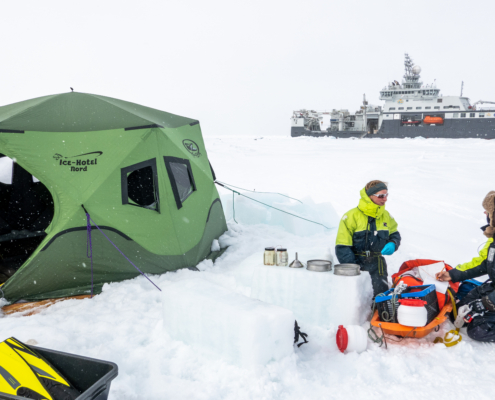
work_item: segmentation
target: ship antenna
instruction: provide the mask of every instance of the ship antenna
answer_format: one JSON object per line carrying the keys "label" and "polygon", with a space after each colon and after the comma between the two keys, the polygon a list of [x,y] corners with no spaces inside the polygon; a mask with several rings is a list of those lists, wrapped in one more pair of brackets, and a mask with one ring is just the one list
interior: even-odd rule
{"label": "ship antenna", "polygon": [[462,80],[461,87],[461,92],[460,97],[464,96],[463,95],[463,87],[464,83]]}

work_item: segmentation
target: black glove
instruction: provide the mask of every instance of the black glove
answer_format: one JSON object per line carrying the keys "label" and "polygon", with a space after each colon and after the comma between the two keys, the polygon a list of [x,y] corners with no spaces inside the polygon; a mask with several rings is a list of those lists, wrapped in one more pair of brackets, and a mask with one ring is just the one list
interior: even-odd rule
{"label": "black glove", "polygon": [[482,299],[478,299],[468,303],[471,308],[471,310],[474,314],[478,314],[482,315],[485,313],[484,312],[488,311],[484,304]]}
{"label": "black glove", "polygon": [[483,298],[475,300],[467,304],[470,308],[470,311],[464,316],[464,321],[468,323],[472,322],[473,318],[477,316],[483,316],[485,312],[491,311],[495,311],[495,308],[493,304],[488,297],[489,296],[484,296]]}

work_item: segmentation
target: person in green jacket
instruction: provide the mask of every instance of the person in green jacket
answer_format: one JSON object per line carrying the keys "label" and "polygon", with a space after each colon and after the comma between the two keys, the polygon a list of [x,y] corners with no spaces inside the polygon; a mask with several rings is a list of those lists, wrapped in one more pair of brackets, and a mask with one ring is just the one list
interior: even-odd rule
{"label": "person in green jacket", "polygon": [[459,313],[463,307],[467,306],[466,314],[463,315],[464,322],[468,323],[467,330],[469,337],[475,340],[489,342],[495,342],[495,246],[493,239],[495,234],[495,191],[490,191],[482,202],[483,207],[487,216],[488,225],[482,226],[483,233],[488,239],[479,256],[474,258],[471,262],[459,265],[454,269],[436,274],[436,278],[441,281],[461,282],[466,280],[476,278],[488,274],[489,278],[485,283],[472,289],[457,305]]}
{"label": "person in green jacket", "polygon": [[487,240],[483,245],[483,246],[479,252],[477,257],[475,257],[470,261],[456,266],[456,269],[462,271],[466,271],[470,269],[474,268],[478,266],[485,260],[486,260],[488,252],[488,249],[493,242],[493,237]]}
{"label": "person in green jacket", "polygon": [[[485,242],[477,257],[474,257],[471,261],[461,264],[457,265],[455,269],[462,272],[470,270],[476,268],[486,260],[488,254],[488,250],[494,239],[493,238],[495,231],[495,227],[491,223],[491,219],[490,214],[494,215],[492,210],[493,206],[492,203],[495,198],[495,191],[490,191],[486,196],[483,201],[482,205],[485,210],[484,213],[487,219],[487,225],[485,225],[480,228],[483,232],[484,236],[488,238],[487,242]],[[437,279],[442,281],[446,281],[450,280],[450,274],[446,271],[437,274]]]}
{"label": "person in green jacket", "polygon": [[340,222],[336,242],[336,255],[340,263],[360,264],[361,270],[370,272],[374,295],[375,296],[388,290],[388,273],[384,255],[391,255],[400,247],[401,237],[397,229],[398,225],[394,218],[385,209],[385,205],[388,195],[388,188],[385,182],[375,180],[368,183],[360,192],[361,198],[357,207],[345,213]]}

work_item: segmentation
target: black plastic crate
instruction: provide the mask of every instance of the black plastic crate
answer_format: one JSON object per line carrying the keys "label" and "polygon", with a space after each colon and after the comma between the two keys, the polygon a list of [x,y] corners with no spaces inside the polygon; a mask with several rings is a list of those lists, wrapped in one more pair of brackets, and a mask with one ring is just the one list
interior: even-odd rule
{"label": "black plastic crate", "polygon": [[[118,375],[118,366],[114,363],[90,358],[32,346],[29,346],[42,356],[70,382],[75,388],[81,392],[81,395],[77,397],[77,400],[106,400],[108,397],[112,380]],[[0,400],[26,400],[25,397],[15,396],[0,392]]]}
{"label": "black plastic crate", "polygon": [[[388,322],[398,323],[397,315],[397,311],[400,305],[398,302],[399,299],[421,299],[428,303],[424,306],[427,310],[427,324],[434,320],[438,315],[440,311],[437,297],[435,287],[434,285],[424,285],[420,286],[410,286],[396,298],[395,307],[395,315],[393,312],[392,300],[393,288],[383,294],[385,296],[377,296],[375,299],[376,307],[378,311],[378,316],[381,321]],[[421,289],[420,291],[410,292],[413,290],[417,290]],[[391,320],[389,318],[393,315]]]}
{"label": "black plastic crate", "polygon": [[[390,299],[385,300],[380,302],[376,301],[376,307],[380,321],[398,323],[397,316],[397,311],[400,304],[398,301],[400,298],[399,296],[394,298],[393,299],[391,295]],[[395,311],[393,307],[393,303],[395,303]]]}

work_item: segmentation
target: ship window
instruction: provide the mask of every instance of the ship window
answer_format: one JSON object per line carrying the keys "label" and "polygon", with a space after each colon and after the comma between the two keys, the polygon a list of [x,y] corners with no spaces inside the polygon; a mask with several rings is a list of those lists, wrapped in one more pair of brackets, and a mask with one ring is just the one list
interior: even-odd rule
{"label": "ship window", "polygon": [[447,109],[451,108],[451,106],[445,106],[442,108]]}
{"label": "ship window", "polygon": [[475,113],[470,113],[470,117],[474,118],[475,117]]}
{"label": "ship window", "polygon": [[417,110],[421,110],[423,108],[421,107],[416,107]]}
{"label": "ship window", "polygon": [[454,109],[460,109],[460,106],[453,106]]}
{"label": "ship window", "polygon": [[434,109],[440,109],[440,107],[439,106],[435,106]]}
{"label": "ship window", "polygon": [[426,109],[431,109],[431,106],[427,106],[427,107],[424,108]]}
{"label": "ship window", "polygon": [[461,113],[460,116],[461,118],[465,118],[466,117],[466,113]]}
{"label": "ship window", "polygon": [[398,110],[404,110],[404,107],[399,107]]}
{"label": "ship window", "polygon": [[407,107],[407,110],[412,110],[412,107]]}
{"label": "ship window", "polygon": [[390,107],[389,110],[395,110],[395,107]]}
{"label": "ship window", "polygon": [[459,113],[453,113],[453,118],[458,118],[459,117]]}
{"label": "ship window", "polygon": [[442,103],[443,101],[443,99],[437,99],[437,103]]}
{"label": "ship window", "polygon": [[485,117],[485,114],[484,113],[480,113],[479,116],[480,118]]}

